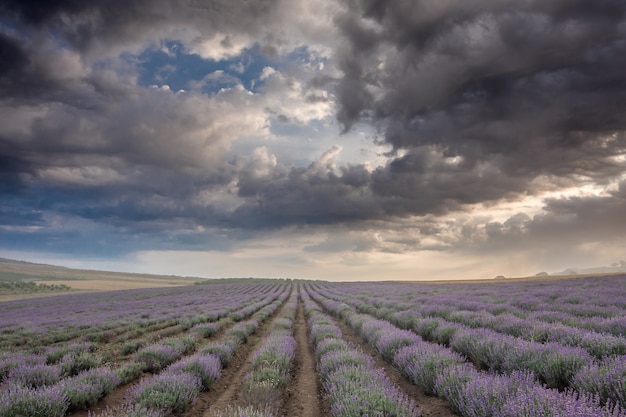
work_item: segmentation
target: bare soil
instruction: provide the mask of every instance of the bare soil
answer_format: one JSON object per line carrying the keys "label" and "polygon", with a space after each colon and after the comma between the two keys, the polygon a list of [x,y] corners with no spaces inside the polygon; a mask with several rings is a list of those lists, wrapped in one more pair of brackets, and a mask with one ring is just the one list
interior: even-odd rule
{"label": "bare soil", "polygon": [[316,370],[316,363],[311,344],[309,343],[307,325],[304,313],[302,302],[299,301],[296,318],[294,325],[294,336],[298,345],[293,363],[291,375],[291,381],[284,395],[285,399],[283,406],[278,415],[288,416],[309,417],[324,417],[329,415],[329,411],[328,406],[323,399],[323,390],[320,378]]}
{"label": "bare soil", "polygon": [[344,339],[348,342],[356,346],[373,359],[377,368],[383,369],[392,382],[396,384],[405,394],[414,400],[416,404],[420,407],[423,417],[458,417],[458,414],[453,412],[447,402],[443,399],[433,396],[427,395],[418,387],[412,383],[397,369],[388,363],[367,343],[351,328],[340,320],[337,320],[333,318],[342,331]]}
{"label": "bare soil", "polygon": [[257,332],[250,336],[247,342],[240,346],[226,368],[223,369],[220,378],[206,391],[200,394],[200,395],[189,410],[182,417],[207,417],[214,416],[219,412],[230,406],[240,403],[243,384],[246,374],[251,371],[251,357],[258,344],[269,332],[269,324],[282,310],[282,306],[273,315],[269,317]]}

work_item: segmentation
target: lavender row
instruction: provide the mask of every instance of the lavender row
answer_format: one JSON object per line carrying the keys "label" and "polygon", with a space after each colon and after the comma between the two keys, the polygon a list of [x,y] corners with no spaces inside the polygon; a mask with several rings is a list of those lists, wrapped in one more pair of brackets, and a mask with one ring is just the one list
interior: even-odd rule
{"label": "lavender row", "polygon": [[[540,382],[544,383],[550,388],[572,388],[581,393],[595,395],[603,403],[615,403],[626,404],[626,386],[623,382],[626,378],[626,357],[622,355],[607,357],[598,361],[581,348],[564,346],[557,343],[543,343],[533,342],[505,335],[486,329],[477,329],[435,318],[420,319],[411,310],[395,313],[388,309],[378,309],[370,305],[367,310],[383,317],[403,328],[413,331],[426,340],[443,344],[466,356],[479,368],[509,374],[516,371],[531,372]],[[359,302],[335,295],[335,299],[346,301],[358,308],[364,306]]]}
{"label": "lavender row", "polygon": [[[40,355],[25,355],[21,353],[13,354],[5,353],[0,361],[0,381],[19,379],[23,381],[22,385],[31,385],[35,386],[48,385],[58,381],[63,376],[72,376],[83,370],[98,366],[102,362],[101,358],[93,353],[98,347],[91,343],[72,343],[48,348]],[[159,365],[159,358],[173,357],[172,361],[177,356],[189,350],[190,346],[180,348],[176,346],[158,345],[144,348],[140,356],[145,357],[147,364],[146,370],[155,371],[152,366],[163,368],[167,363]],[[280,294],[271,293],[263,300],[247,305],[235,304],[229,309],[237,320],[246,317],[278,298]],[[204,326],[204,335],[208,330],[216,328],[216,322]],[[186,340],[187,344],[195,344],[193,340]],[[151,364],[151,357],[153,357],[157,362]],[[155,349],[160,354],[151,354]],[[176,339],[177,343],[186,339]],[[37,381],[38,377],[42,381]]]}
{"label": "lavender row", "polygon": [[[14,415],[12,410],[30,407],[31,413],[41,412],[45,415],[50,412],[51,407],[57,409],[84,409],[96,403],[102,396],[106,395],[119,385],[136,378],[145,371],[158,372],[166,366],[168,371],[154,380],[154,386],[146,387],[146,391],[134,400],[145,403],[146,398],[154,398],[157,402],[166,398],[171,398],[171,394],[177,390],[191,393],[196,392],[187,385],[180,385],[181,381],[192,381],[190,376],[179,376],[180,371],[206,367],[216,362],[220,364],[220,358],[204,353],[185,358],[173,364],[180,357],[195,350],[198,339],[193,337],[169,338],[158,345],[150,346],[137,353],[136,360],[125,365],[114,372],[106,367],[90,369],[79,373],[75,378],[67,378],[60,381],[60,374],[56,373],[57,378],[49,381],[44,380],[48,370],[55,367],[43,363],[34,355],[25,355],[24,360],[25,364],[17,366],[11,370],[9,376],[24,374],[27,378],[9,378],[7,392],[10,397],[4,398],[0,410],[0,415]],[[263,320],[274,312],[278,305],[284,302],[288,292],[284,291],[278,297],[268,296],[265,303],[257,306],[257,311],[254,319],[234,326],[226,335],[236,341],[235,345],[242,342],[241,329],[245,328],[245,338],[258,327],[259,320]],[[178,410],[180,402],[171,406]],[[60,406],[59,398],[63,400],[64,407]],[[246,316],[250,311],[244,306]],[[163,395],[158,394],[159,390],[163,391]],[[231,321],[224,320],[223,325]]]}
{"label": "lavender row", "polygon": [[356,313],[354,309],[343,303],[325,298],[312,290],[311,295],[332,313],[345,320],[387,360],[399,369],[414,383],[430,394],[434,394],[444,398],[463,416],[504,417],[552,416],[589,417],[593,416],[612,417],[626,417],[626,411],[611,403],[601,406],[599,399],[589,394],[580,394],[571,390],[560,391],[548,388],[536,381],[531,373],[523,372],[514,372],[509,375],[478,371],[475,367],[465,361],[464,357],[443,346],[427,342],[413,332],[401,329],[384,320],[377,319],[369,315]]}
{"label": "lavender row", "polygon": [[288,301],[283,308],[280,316],[272,322],[270,332],[252,356],[252,371],[245,377],[242,392],[244,405],[232,406],[219,412],[219,417],[235,417],[252,415],[260,417],[272,417],[277,411],[278,407],[282,401],[284,390],[288,382],[289,373],[297,345],[296,341],[293,337],[293,325],[297,309],[298,294],[295,287]]}
{"label": "lavender row", "polygon": [[[248,286],[215,284],[210,286],[200,286],[160,289],[131,290],[92,294],[73,294],[34,300],[24,300],[0,303],[0,347],[7,348],[27,344],[32,347],[80,338],[92,337],[97,340],[107,334],[111,337],[116,336],[119,329],[127,330],[139,325],[145,326],[171,320],[182,325],[213,321],[230,313],[233,306],[239,308],[241,302],[247,304],[259,301],[270,293],[280,292],[282,286],[260,284]],[[210,312],[206,309],[207,304],[211,305]]]}
{"label": "lavender row", "polygon": [[[140,416],[161,417],[186,411],[193,403],[201,391],[207,389],[219,378],[222,367],[226,366],[240,345],[244,343],[259,328],[260,324],[275,312],[288,296],[288,292],[284,291],[276,300],[258,310],[249,320],[238,323],[229,330],[221,341],[208,344],[199,352],[171,364],[155,377],[144,379],[129,392],[128,399],[128,404],[115,410],[106,410],[100,417],[110,416],[121,417],[135,417]],[[97,415],[89,413],[93,417]]]}
{"label": "lavender row", "polygon": [[341,331],[328,316],[323,313],[311,299],[307,292],[303,291],[301,295],[310,331],[310,340],[314,347],[319,372],[323,380],[323,386],[330,405],[330,412],[332,416],[350,417],[363,416],[379,416],[416,417],[422,414],[413,401],[388,379],[383,370],[375,368],[372,359],[343,340]]}
{"label": "lavender row", "polygon": [[[580,347],[599,359],[608,355],[621,355],[626,354],[626,337],[604,334],[593,330],[583,329],[559,323],[548,322],[542,321],[535,317],[529,318],[520,317],[509,313],[497,315],[488,311],[462,310],[456,309],[449,303],[444,305],[428,304],[414,304],[409,306],[405,303],[397,304],[395,297],[387,295],[384,299],[374,296],[369,296],[361,293],[358,300],[358,309],[363,312],[369,312],[379,315],[381,311],[388,316],[402,314],[405,320],[434,317],[476,328],[488,328],[497,332],[539,343],[554,342],[565,346]],[[481,307],[485,308],[484,304],[476,305],[465,301],[464,305],[473,309]]]}
{"label": "lavender row", "polygon": [[[568,326],[626,337],[626,275],[612,277],[588,278],[560,281],[516,282],[480,284],[452,284],[441,285],[389,283],[367,283],[328,285],[351,293],[353,297],[364,298],[377,307],[393,306],[403,310],[417,308],[425,316],[433,315],[448,319],[458,311],[489,313],[496,316],[507,315],[550,323],[558,323]],[[385,300],[378,298],[372,294],[385,294]]]}
{"label": "lavender row", "polygon": [[[151,411],[159,411],[165,414],[178,413],[185,411],[193,402],[201,391],[208,388],[219,376],[222,366],[226,365],[238,347],[247,340],[250,335],[257,331],[261,323],[274,313],[279,306],[283,303],[288,295],[288,291],[284,291],[270,303],[262,306],[257,306],[257,310],[250,320],[237,323],[227,331],[223,341],[214,343],[195,354],[172,363],[161,373],[155,377],[145,379],[132,390],[129,395],[129,401]],[[230,350],[230,355],[224,356],[212,350],[218,343]],[[248,316],[251,311],[247,310],[245,314],[236,317]]]}

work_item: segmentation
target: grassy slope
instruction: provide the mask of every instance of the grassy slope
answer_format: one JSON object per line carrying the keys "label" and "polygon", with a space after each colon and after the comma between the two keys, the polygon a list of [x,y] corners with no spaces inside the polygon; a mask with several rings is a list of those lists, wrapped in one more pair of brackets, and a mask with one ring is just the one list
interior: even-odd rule
{"label": "grassy slope", "polygon": [[[64,284],[69,286],[74,290],[109,290],[187,285],[193,284],[201,279],[195,278],[159,275],[138,274],[75,269],[50,265],[31,263],[0,258],[0,282],[35,281],[50,285],[55,284]],[[4,293],[0,292],[0,301],[6,301],[10,299],[33,297],[58,294],[58,291],[50,292],[34,292],[26,294],[14,291],[5,291]]]}

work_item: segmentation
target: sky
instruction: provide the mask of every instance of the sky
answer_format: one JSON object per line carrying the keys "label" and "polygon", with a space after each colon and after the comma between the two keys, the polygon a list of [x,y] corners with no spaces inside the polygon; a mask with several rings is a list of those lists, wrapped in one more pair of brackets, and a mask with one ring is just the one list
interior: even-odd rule
{"label": "sky", "polygon": [[429,280],[520,276],[607,264],[626,259],[626,2],[620,0],[57,0],[0,0],[0,257],[84,268],[208,277],[283,277],[337,280]]}

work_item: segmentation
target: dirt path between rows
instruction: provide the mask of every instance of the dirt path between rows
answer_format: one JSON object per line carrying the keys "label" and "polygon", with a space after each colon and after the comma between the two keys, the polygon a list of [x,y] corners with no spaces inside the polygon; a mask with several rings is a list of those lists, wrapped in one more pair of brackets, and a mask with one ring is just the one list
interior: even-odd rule
{"label": "dirt path between rows", "polygon": [[260,341],[269,333],[271,323],[280,313],[284,306],[284,302],[281,307],[265,321],[258,331],[250,336],[247,342],[239,347],[227,367],[222,370],[220,378],[211,386],[209,390],[201,393],[190,409],[182,415],[185,417],[208,417],[215,416],[220,411],[222,411],[230,405],[237,405],[240,401],[241,393],[245,376],[251,371],[251,356]]}
{"label": "dirt path between rows", "polygon": [[425,394],[421,389],[412,383],[397,369],[388,363],[365,341],[351,328],[340,320],[335,319],[327,310],[326,312],[341,329],[345,340],[359,347],[362,351],[373,359],[377,368],[382,368],[393,383],[394,383],[416,403],[421,409],[422,417],[458,417],[458,414],[453,412],[447,402],[443,399]]}
{"label": "dirt path between rows", "polygon": [[299,299],[296,317],[294,324],[294,337],[297,342],[297,349],[293,364],[290,383],[285,393],[285,398],[284,405],[279,414],[290,417],[324,417],[329,416],[329,410],[327,405],[323,400],[323,394],[321,381],[317,372],[315,357],[308,339],[307,325],[304,313],[303,304]]}

